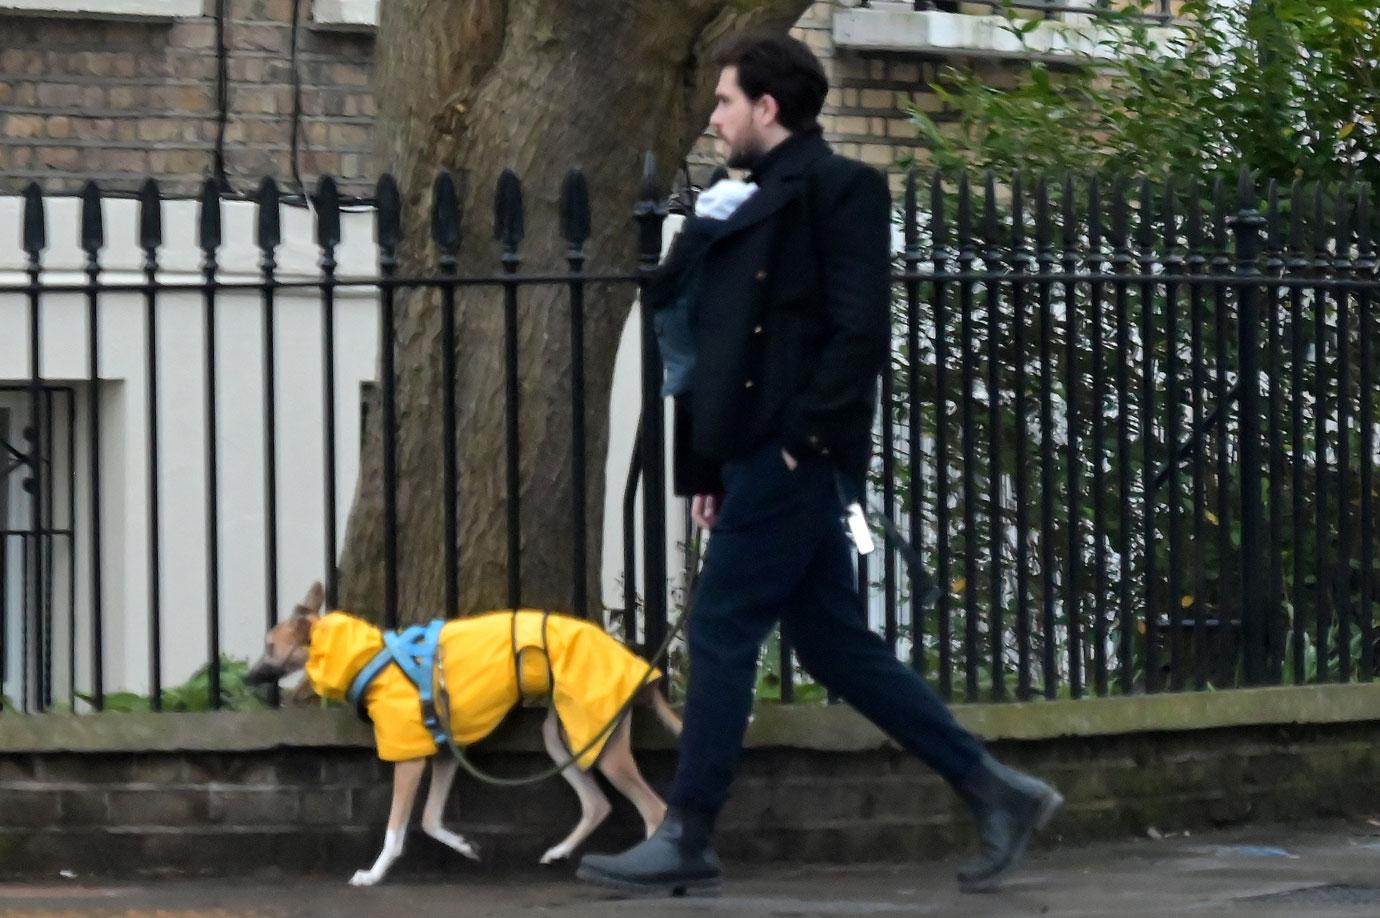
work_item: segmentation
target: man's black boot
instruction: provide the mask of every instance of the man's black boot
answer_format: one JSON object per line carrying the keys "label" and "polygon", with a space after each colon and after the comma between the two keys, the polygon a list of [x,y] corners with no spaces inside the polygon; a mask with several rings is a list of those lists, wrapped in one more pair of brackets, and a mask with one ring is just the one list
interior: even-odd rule
{"label": "man's black boot", "polygon": [[1050,820],[1063,803],[1063,798],[1054,788],[1035,778],[1001,764],[986,753],[957,789],[976,818],[981,850],[977,858],[958,869],[960,888],[968,892],[984,891],[994,887],[1020,863],[1032,835]]}
{"label": "man's black boot", "polygon": [[721,864],[710,843],[714,817],[698,811],[670,807],[660,827],[647,840],[619,855],[587,855],[582,858],[576,875],[579,879],[629,894],[647,896],[706,895],[718,893],[722,883]]}

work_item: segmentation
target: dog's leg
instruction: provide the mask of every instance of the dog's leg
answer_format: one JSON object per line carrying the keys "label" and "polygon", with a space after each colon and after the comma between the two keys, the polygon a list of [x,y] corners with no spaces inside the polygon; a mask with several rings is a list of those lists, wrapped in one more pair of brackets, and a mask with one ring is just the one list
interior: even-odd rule
{"label": "dog's leg", "polygon": [[[593,777],[572,764],[561,773],[576,792],[581,805],[581,817],[575,828],[562,842],[548,850],[539,862],[546,865],[566,858],[611,814],[611,805]],[[554,762],[558,764],[570,757],[560,738],[560,725],[553,705],[542,727],[542,734],[546,750]]]}
{"label": "dog's leg", "polygon": [[393,796],[383,849],[370,869],[357,871],[349,882],[354,886],[372,886],[381,881],[391,867],[402,854],[407,826],[413,807],[417,791],[427,760],[419,758],[395,763]]}
{"label": "dog's leg", "polygon": [[666,805],[641,775],[632,753],[631,740],[630,718],[625,717],[610,737],[598,762],[598,767],[620,793],[633,803],[643,819],[648,838],[659,827],[666,814]]}
{"label": "dog's leg", "polygon": [[443,828],[442,815],[459,763],[453,756],[443,750],[432,758],[430,783],[422,818],[422,829],[429,836],[475,862],[480,859],[477,847],[460,835]]}

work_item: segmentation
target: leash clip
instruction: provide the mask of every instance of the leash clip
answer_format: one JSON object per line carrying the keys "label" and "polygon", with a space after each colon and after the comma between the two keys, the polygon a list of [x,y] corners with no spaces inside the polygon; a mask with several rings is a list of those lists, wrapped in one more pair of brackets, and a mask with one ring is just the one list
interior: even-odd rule
{"label": "leash clip", "polygon": [[859,554],[866,556],[872,553],[875,549],[875,544],[864,514],[859,502],[853,501],[846,506],[846,525],[850,536]]}

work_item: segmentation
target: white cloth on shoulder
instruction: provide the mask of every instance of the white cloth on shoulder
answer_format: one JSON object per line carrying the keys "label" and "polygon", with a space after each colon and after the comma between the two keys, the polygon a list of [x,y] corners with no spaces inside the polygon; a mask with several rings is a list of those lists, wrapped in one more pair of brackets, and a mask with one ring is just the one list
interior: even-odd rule
{"label": "white cloth on shoulder", "polygon": [[702,191],[696,201],[695,212],[696,216],[720,220],[725,220],[735,212],[741,204],[750,198],[758,189],[757,184],[730,179],[723,179]]}

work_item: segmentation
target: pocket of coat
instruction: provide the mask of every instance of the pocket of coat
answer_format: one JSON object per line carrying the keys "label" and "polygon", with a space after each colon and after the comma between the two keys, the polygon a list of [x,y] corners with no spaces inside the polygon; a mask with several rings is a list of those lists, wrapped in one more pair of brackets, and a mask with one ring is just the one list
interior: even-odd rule
{"label": "pocket of coat", "polygon": [[773,518],[791,509],[802,498],[796,474],[787,466],[780,445],[774,445],[762,450],[725,482],[728,486],[716,531],[731,531],[744,529]]}

